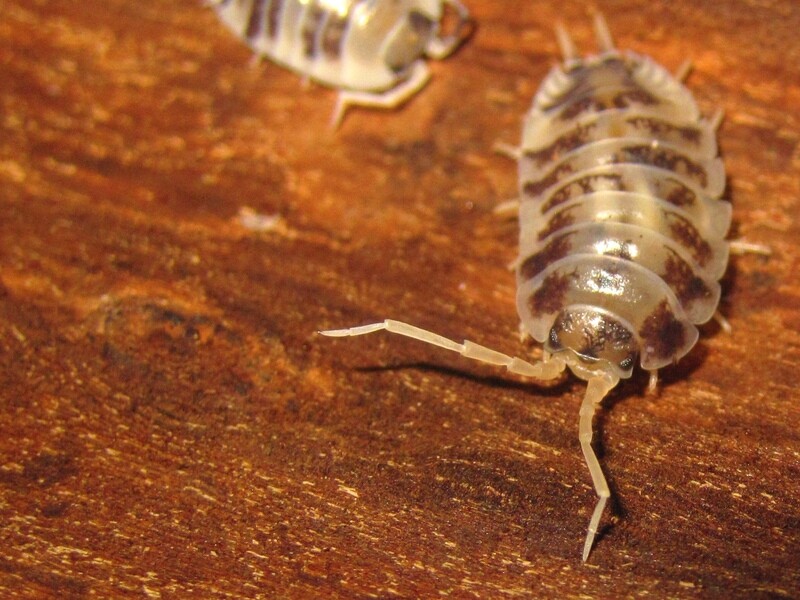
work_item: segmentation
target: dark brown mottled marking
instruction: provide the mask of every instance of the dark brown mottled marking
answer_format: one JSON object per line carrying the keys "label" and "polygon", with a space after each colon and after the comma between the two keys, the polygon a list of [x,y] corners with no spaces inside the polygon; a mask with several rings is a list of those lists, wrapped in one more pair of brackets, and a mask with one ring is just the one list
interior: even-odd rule
{"label": "dark brown mottled marking", "polygon": [[712,250],[710,246],[702,237],[700,233],[690,221],[683,216],[669,212],[665,212],[666,218],[669,223],[670,231],[672,238],[679,242],[692,253],[693,257],[700,266],[705,266],[708,262],[712,255]]}
{"label": "dark brown mottled marking", "polygon": [[557,118],[563,121],[571,120],[588,111],[599,112],[611,109],[620,109],[635,105],[655,106],[661,102],[656,97],[641,89],[632,89],[613,92],[601,95],[582,98],[567,106],[560,112]]}
{"label": "dark brown mottled marking", "polygon": [[674,134],[689,143],[697,145],[701,139],[701,132],[698,128],[690,126],[679,127],[667,121],[650,117],[635,117],[628,119],[628,122],[637,127],[644,128],[652,134],[658,136]]}
{"label": "dark brown mottled marking", "polygon": [[284,0],[269,0],[270,3],[267,18],[267,33],[269,37],[274,39],[277,35],[279,28],[281,15],[283,11]]}
{"label": "dark brown mottled marking", "polygon": [[662,300],[656,308],[645,320],[639,332],[645,348],[652,348],[650,355],[659,359],[675,358],[678,352],[686,344],[686,333],[683,325],[674,315],[666,300]]}
{"label": "dark brown mottled marking", "polygon": [[538,235],[539,241],[543,240],[553,233],[568,226],[573,224],[575,221],[575,217],[571,213],[575,206],[558,211],[549,218],[549,219],[545,227]]}
{"label": "dark brown mottled marking", "polygon": [[605,109],[606,107],[596,99],[592,97],[587,97],[576,100],[561,110],[557,118],[563,121],[568,121],[574,119],[583,113],[592,110],[598,112]]}
{"label": "dark brown mottled marking", "polygon": [[561,136],[549,145],[537,151],[525,151],[525,157],[531,160],[539,167],[544,163],[556,160],[561,156],[579,147],[585,143],[596,124],[577,127]]}
{"label": "dark brown mottled marking", "polygon": [[[624,189],[622,177],[620,175],[608,174],[602,175],[589,175],[581,177],[563,186],[554,192],[549,198],[547,202],[542,205],[541,212],[545,213],[554,207],[580,195],[588,194],[599,189],[605,190],[620,191]],[[579,194],[574,194],[572,186],[578,186],[580,190]],[[598,182],[604,182],[605,187],[598,187]]]}
{"label": "dark brown mottled marking", "polygon": [[523,186],[523,192],[525,196],[534,197],[539,195],[553,185],[560,179],[565,176],[572,173],[573,169],[571,165],[566,164],[556,168],[543,178],[539,180],[526,182]]}
{"label": "dark brown mottled marking", "polygon": [[704,168],[683,155],[670,149],[641,144],[634,144],[623,148],[612,159],[614,163],[630,163],[650,165],[669,170],[678,174],[684,174],[699,182],[704,188],[708,182],[707,174]]}
{"label": "dark brown mottled marking", "polygon": [[421,39],[425,39],[432,34],[431,33],[435,26],[435,23],[426,15],[416,10],[412,10],[408,16],[409,24],[416,35]]}
{"label": "dark brown mottled marking", "polygon": [[340,16],[335,13],[331,13],[329,18],[324,27],[320,46],[323,53],[329,59],[335,60],[341,58],[342,45],[349,22],[347,16]]}
{"label": "dark brown mottled marking", "polygon": [[588,111],[599,112],[613,108],[626,108],[635,104],[647,106],[655,106],[661,104],[661,100],[641,87],[631,74],[631,65],[622,57],[610,57],[603,63],[590,68],[580,67],[568,73],[575,83],[571,88],[557,98],[544,109],[549,111],[560,110],[556,118],[565,121],[571,120]]}
{"label": "dark brown mottled marking", "polygon": [[563,304],[564,297],[571,286],[571,281],[573,274],[552,273],[545,278],[537,289],[531,295],[528,302],[528,306],[531,312],[534,316],[538,316],[552,313],[557,311]]}
{"label": "dark brown mottled marking", "polygon": [[326,11],[315,2],[308,7],[304,15],[301,35],[303,46],[303,53],[308,58],[313,58],[320,52],[316,42],[318,33],[326,15]]}
{"label": "dark brown mottled marking", "polygon": [[531,279],[547,267],[551,263],[567,255],[571,251],[572,245],[569,238],[574,234],[568,233],[557,237],[549,242],[544,248],[527,258],[519,267],[519,276],[527,280]]}
{"label": "dark brown mottled marking", "polygon": [[384,47],[382,55],[387,67],[397,74],[406,73],[409,66],[407,53],[412,48],[416,47],[419,51],[423,51],[423,41],[434,35],[436,24],[424,14],[416,10],[412,10],[407,16],[405,22],[405,29],[403,38],[396,38]]}
{"label": "dark brown mottled marking", "polygon": [[670,256],[666,261],[664,273],[660,276],[670,287],[685,309],[698,300],[705,300],[712,297],[712,293],[703,279],[697,276],[691,266],[670,249]]}
{"label": "dark brown mottled marking", "polygon": [[245,37],[251,41],[262,33],[264,22],[266,0],[257,0],[252,6],[245,32]]}
{"label": "dark brown mottled marking", "polygon": [[621,91],[612,97],[610,104],[619,109],[626,108],[635,104],[650,106],[661,104],[659,99],[643,89],[638,88],[626,90]]}
{"label": "dark brown mottled marking", "polygon": [[698,202],[697,194],[692,190],[682,183],[670,177],[661,188],[666,188],[668,183],[672,188],[669,192],[664,195],[663,199],[673,205],[678,207],[693,206]]}
{"label": "dark brown mottled marking", "polygon": [[620,56],[610,56],[601,63],[587,67],[579,64],[567,72],[572,83],[571,87],[556,97],[548,104],[542,107],[544,111],[553,111],[578,105],[587,106],[587,99],[590,105],[594,103],[601,104],[607,107],[612,106],[616,97],[634,97],[640,92],[650,96],[641,87],[632,74],[633,63]]}

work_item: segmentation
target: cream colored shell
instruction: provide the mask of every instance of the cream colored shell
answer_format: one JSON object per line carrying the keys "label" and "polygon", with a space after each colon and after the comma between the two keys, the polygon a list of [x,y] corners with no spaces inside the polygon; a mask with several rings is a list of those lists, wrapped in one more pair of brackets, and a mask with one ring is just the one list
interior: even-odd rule
{"label": "cream colored shell", "polygon": [[517,264],[517,305],[524,329],[554,354],[567,353],[569,365],[579,364],[620,377],[629,377],[636,358],[642,367],[653,371],[676,361],[692,348],[698,337],[697,325],[712,318],[721,296],[718,280],[725,271],[729,249],[725,239],[731,219],[730,204],[718,199],[725,187],[725,172],[718,154],[714,124],[702,117],[690,92],[674,77],[647,57],[611,48],[598,55],[573,59],[553,69],[540,87],[525,121],[519,161],[520,195],[520,255]]}

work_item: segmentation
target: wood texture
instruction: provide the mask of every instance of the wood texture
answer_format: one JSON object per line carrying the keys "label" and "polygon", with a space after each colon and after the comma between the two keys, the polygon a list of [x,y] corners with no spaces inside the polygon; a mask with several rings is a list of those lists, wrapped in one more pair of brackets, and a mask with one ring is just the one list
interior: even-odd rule
{"label": "wood texture", "polygon": [[[249,53],[199,1],[0,0],[0,589],[3,597],[335,597],[800,598],[800,326],[799,129],[800,111],[800,10],[795,1],[639,2],[609,0],[601,4],[619,46],[646,53],[673,70],[688,56],[695,64],[688,84],[707,114],[721,106],[727,114],[720,135],[738,237],[772,245],[774,256],[733,258],[722,308],[734,328],[730,336],[710,324],[688,358],[663,372],[661,394],[647,397],[644,373],[614,390],[596,423],[602,460],[617,499],[588,564],[580,563],[581,544],[595,499],[577,441],[577,410],[585,386],[571,376],[545,389],[419,343],[385,335],[346,340],[322,339],[314,330],[395,318],[526,357],[539,351],[517,342],[513,276],[505,267],[515,256],[516,224],[493,216],[493,207],[516,192],[516,165],[491,151],[494,141],[517,142],[524,111],[557,54],[553,25],[563,19],[583,51],[594,49],[589,11],[579,2],[467,0],[478,25],[473,37],[454,57],[432,65],[433,82],[399,112],[352,110],[336,134],[327,129],[336,94],[269,63],[251,65]],[[277,217],[266,232],[248,226],[251,214]]]}

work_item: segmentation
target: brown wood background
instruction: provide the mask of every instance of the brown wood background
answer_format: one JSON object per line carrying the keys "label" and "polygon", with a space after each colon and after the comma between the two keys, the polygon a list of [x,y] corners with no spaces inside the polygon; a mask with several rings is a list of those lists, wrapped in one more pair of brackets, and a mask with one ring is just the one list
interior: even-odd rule
{"label": "brown wood background", "polygon": [[[432,65],[434,80],[399,112],[352,110],[335,135],[327,127],[336,94],[269,63],[251,65],[249,53],[198,0],[0,0],[0,588],[2,597],[484,597],[800,598],[800,308],[798,201],[800,197],[800,6],[793,0],[602,2],[619,46],[649,54],[673,70],[688,56],[695,61],[689,84],[706,112],[723,106],[727,117],[720,134],[735,215],[734,236],[772,245],[773,257],[735,257],[726,278],[723,310],[734,328],[731,336],[710,325],[688,359],[664,372],[659,396],[645,396],[646,376],[640,373],[611,394],[597,423],[602,459],[617,498],[588,565],[579,562],[586,524],[595,500],[577,441],[578,405],[585,386],[571,377],[544,389],[434,348],[384,334],[349,340],[322,339],[314,331],[394,317],[515,354],[537,355],[517,341],[513,275],[504,267],[515,257],[516,223],[494,217],[492,208],[515,193],[516,165],[491,151],[494,141],[516,142],[532,94],[558,55],[552,27],[561,17],[583,50],[593,48],[590,16],[582,2],[466,0],[477,22],[476,34],[454,57]],[[280,217],[271,232],[245,228],[241,209]]]}

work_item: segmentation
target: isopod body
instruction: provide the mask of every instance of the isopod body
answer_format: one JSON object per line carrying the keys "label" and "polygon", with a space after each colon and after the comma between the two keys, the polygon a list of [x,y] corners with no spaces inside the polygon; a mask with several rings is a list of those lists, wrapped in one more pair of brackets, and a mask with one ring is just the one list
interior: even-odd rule
{"label": "isopod body", "polygon": [[[592,445],[592,419],[598,405],[619,380],[631,377],[637,363],[650,374],[650,388],[656,386],[658,369],[674,363],[691,350],[699,336],[696,326],[717,315],[721,279],[732,244],[725,240],[731,219],[730,203],[719,199],[726,183],[714,133],[722,117],[703,118],[692,96],[679,80],[649,58],[616,49],[603,17],[597,14],[594,24],[601,52],[581,59],[565,29],[557,28],[564,63],[553,68],[535,96],[525,121],[521,145],[505,150],[519,161],[519,200],[515,202],[520,222],[519,256],[516,262],[517,306],[523,332],[543,344],[543,360],[534,364],[470,342],[460,343],[393,319],[354,328],[321,332],[333,336],[359,335],[384,330],[415,338],[528,377],[549,381],[561,375],[566,368],[588,383],[580,410],[579,440],[598,498],[588,528],[581,557],[588,558],[610,491]],[[740,243],[737,249],[768,253],[768,248]]]}
{"label": "isopod body", "polygon": [[[468,10],[459,0],[208,0],[216,9],[220,19],[256,53],[320,83],[341,90],[332,121],[337,125],[348,106],[353,104],[380,107],[394,107],[405,101],[425,85],[430,76],[424,57],[442,58],[451,53],[462,40],[462,30],[468,19]],[[440,36],[446,5],[457,13],[458,23],[452,35]]]}
{"label": "isopod body", "polygon": [[647,57],[614,49],[601,22],[598,27],[602,53],[583,59],[576,58],[567,40],[565,65],[555,67],[543,83],[527,116],[519,156],[520,204],[520,242],[517,266],[517,306],[524,328],[552,354],[562,356],[576,374],[601,372],[623,378],[631,375],[637,356],[642,369],[654,371],[678,360],[692,348],[699,336],[696,325],[707,321],[715,314],[720,295],[719,279],[726,268],[729,248],[725,239],[731,218],[730,203],[718,199],[725,186],[724,168],[717,152],[714,122],[702,118],[690,93],[679,81]]}

